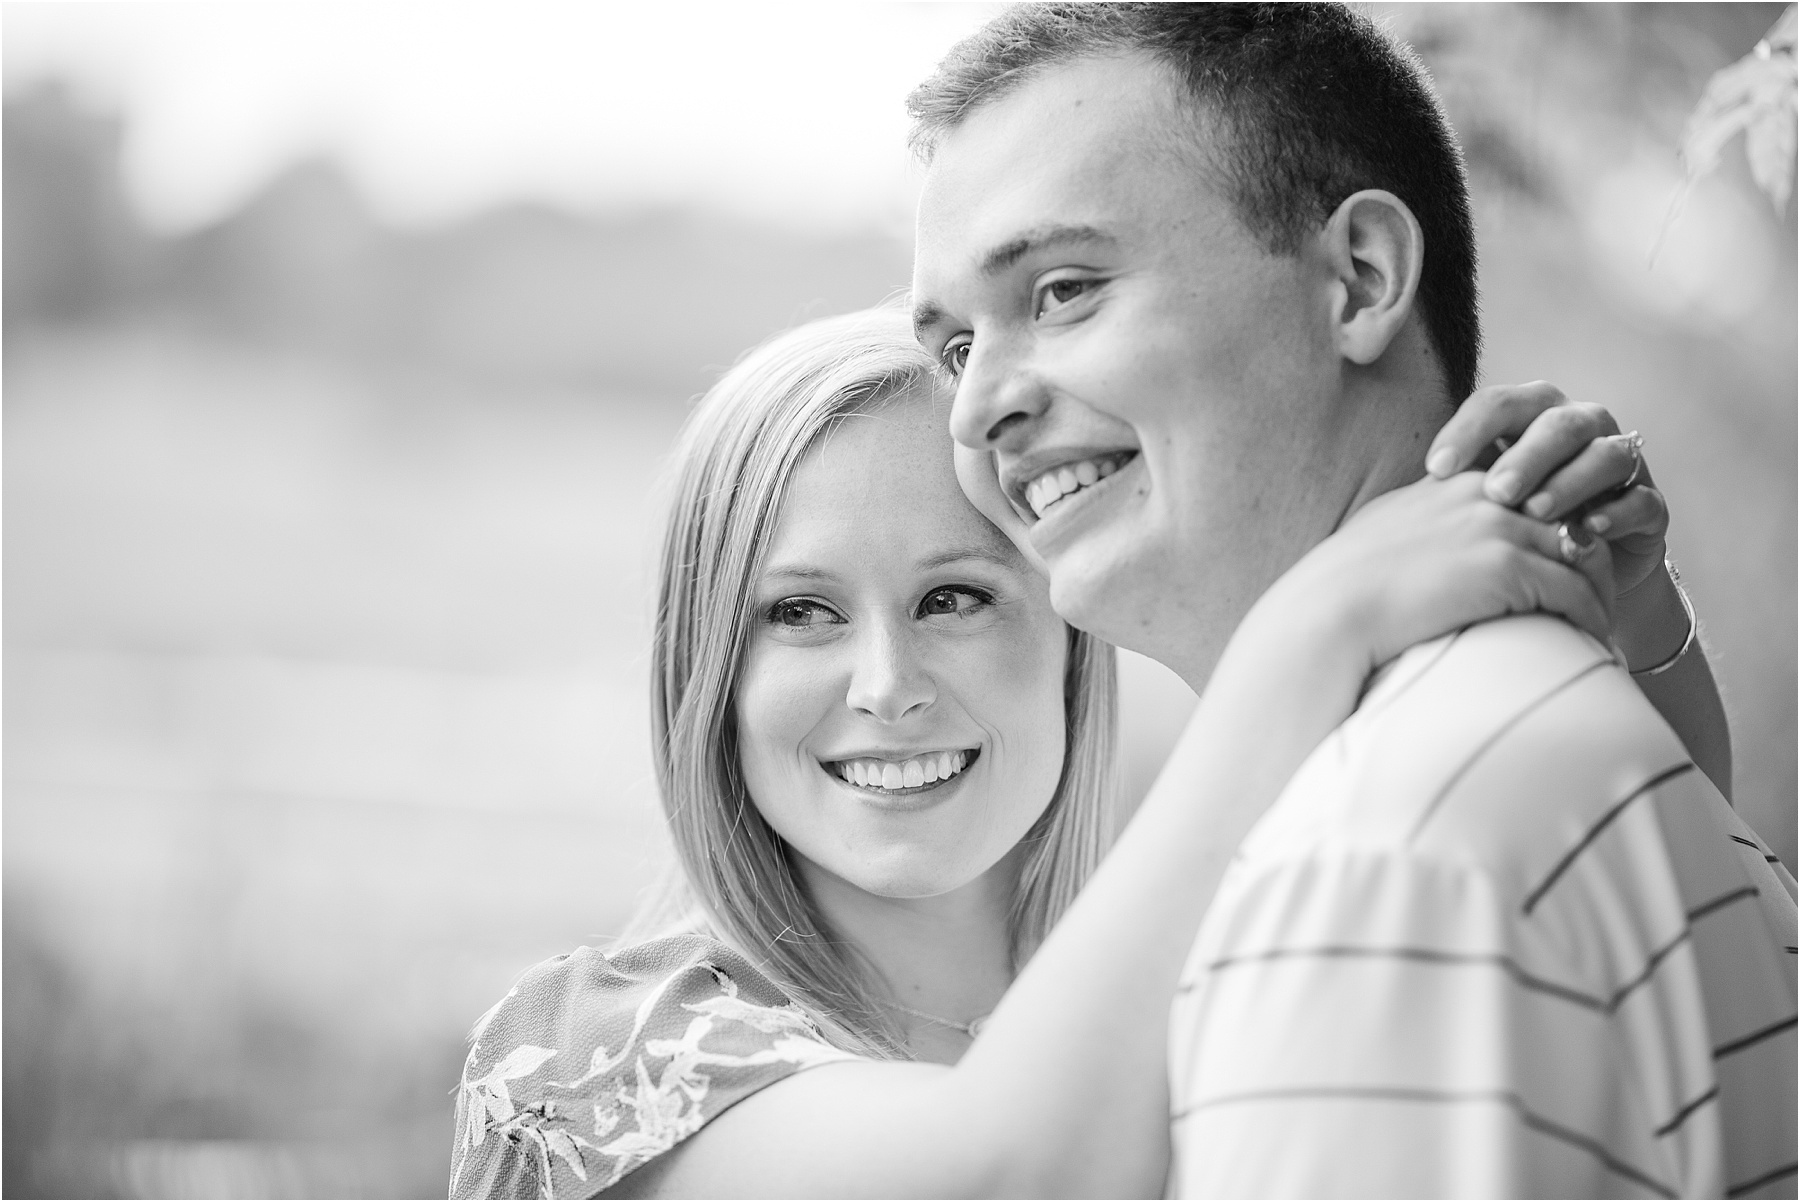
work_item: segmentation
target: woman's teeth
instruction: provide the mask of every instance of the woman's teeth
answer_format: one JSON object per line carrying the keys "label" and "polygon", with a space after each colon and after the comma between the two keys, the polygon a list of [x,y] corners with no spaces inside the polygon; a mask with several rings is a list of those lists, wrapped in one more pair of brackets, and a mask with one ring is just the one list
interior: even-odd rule
{"label": "woman's teeth", "polygon": [[968,764],[970,753],[966,751],[947,751],[913,758],[899,763],[874,759],[865,759],[837,762],[832,768],[844,781],[860,786],[885,789],[912,788],[949,778],[960,773]]}
{"label": "woman's teeth", "polygon": [[1025,491],[1027,501],[1037,517],[1042,518],[1047,510],[1064,497],[1091,485],[1112,474],[1130,460],[1133,452],[1114,454],[1064,465],[1046,472],[1028,484]]}

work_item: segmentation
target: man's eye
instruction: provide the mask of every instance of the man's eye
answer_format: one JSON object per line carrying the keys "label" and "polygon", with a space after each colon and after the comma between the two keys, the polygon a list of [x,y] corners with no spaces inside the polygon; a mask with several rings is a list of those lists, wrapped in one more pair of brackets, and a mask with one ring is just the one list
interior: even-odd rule
{"label": "man's eye", "polygon": [[971,343],[967,340],[947,344],[940,357],[941,366],[954,378],[961,375],[966,366],[970,351]]}
{"label": "man's eye", "polygon": [[920,603],[919,616],[952,615],[966,615],[992,603],[992,598],[976,590],[964,588],[942,588],[927,594]]}
{"label": "man's eye", "polygon": [[1040,293],[1036,316],[1040,317],[1077,299],[1091,289],[1095,281],[1084,279],[1059,279],[1047,283]]}
{"label": "man's eye", "polygon": [[772,605],[767,616],[772,624],[793,628],[803,628],[821,625],[837,621],[836,615],[818,602],[801,599],[785,599]]}

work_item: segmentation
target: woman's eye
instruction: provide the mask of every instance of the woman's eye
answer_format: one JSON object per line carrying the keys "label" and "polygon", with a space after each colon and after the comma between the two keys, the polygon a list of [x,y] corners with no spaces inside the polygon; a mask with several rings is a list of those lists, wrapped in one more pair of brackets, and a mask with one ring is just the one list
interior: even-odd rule
{"label": "woman's eye", "polygon": [[788,599],[777,602],[769,610],[769,621],[776,625],[793,628],[811,627],[837,621],[836,616],[819,603],[801,599]]}
{"label": "woman's eye", "polygon": [[1090,290],[1095,281],[1084,279],[1059,279],[1047,283],[1041,291],[1036,315],[1041,318],[1045,314],[1072,302]]}
{"label": "woman's eye", "polygon": [[990,603],[992,598],[973,590],[958,588],[942,588],[927,594],[920,604],[919,610],[920,616],[951,615],[966,615]]}
{"label": "woman's eye", "polygon": [[966,340],[949,344],[941,354],[940,361],[944,369],[954,378],[961,375],[966,366],[970,351],[971,343]]}

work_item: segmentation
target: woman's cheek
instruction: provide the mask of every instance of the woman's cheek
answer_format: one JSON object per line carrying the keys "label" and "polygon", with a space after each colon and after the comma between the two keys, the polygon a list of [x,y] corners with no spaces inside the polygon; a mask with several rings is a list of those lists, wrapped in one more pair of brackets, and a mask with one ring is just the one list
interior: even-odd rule
{"label": "woman's cheek", "polygon": [[800,758],[802,746],[829,705],[826,684],[801,650],[764,641],[750,649],[739,685],[736,708],[739,734],[739,757],[754,798],[760,780],[765,792],[777,783],[773,777],[790,768]]}
{"label": "woman's cheek", "polygon": [[1039,778],[1048,778],[1050,791],[1060,777],[1065,741],[1064,681],[1067,655],[1067,627],[1044,605],[1042,613],[1033,608],[999,624],[981,654],[966,654],[960,658],[964,687],[996,741],[1000,763],[1015,780],[1042,783]]}

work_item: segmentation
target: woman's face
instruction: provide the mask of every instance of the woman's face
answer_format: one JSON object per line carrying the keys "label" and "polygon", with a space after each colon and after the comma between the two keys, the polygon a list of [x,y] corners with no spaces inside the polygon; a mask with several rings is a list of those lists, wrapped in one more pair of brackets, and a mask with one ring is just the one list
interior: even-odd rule
{"label": "woman's face", "polygon": [[1008,540],[966,500],[956,481],[946,417],[921,393],[846,419],[811,449],[793,475],[755,591],[754,623],[735,703],[742,771],[755,805],[779,835],[811,865],[869,893],[887,897],[934,897],[972,882],[997,864],[1043,813],[1058,783],[1065,753],[1063,681],[1068,633],[1049,604],[1047,587]]}

